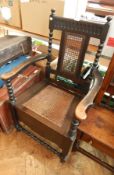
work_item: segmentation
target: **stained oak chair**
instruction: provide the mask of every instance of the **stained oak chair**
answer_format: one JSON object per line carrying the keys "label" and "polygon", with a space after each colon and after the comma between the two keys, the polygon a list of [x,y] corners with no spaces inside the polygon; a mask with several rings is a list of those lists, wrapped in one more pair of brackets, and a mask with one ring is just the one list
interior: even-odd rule
{"label": "stained oak chair", "polygon": [[[109,165],[105,162],[92,155],[88,152],[80,147],[80,140],[83,140],[90,143],[95,147],[106,154],[114,158],[114,55],[113,55],[109,65],[105,76],[101,87],[95,99],[94,104],[87,109],[88,108],[85,109],[86,104],[91,104],[92,102],[90,98],[88,99],[89,96],[86,96],[78,105],[76,109],[76,115],[80,122],[78,129],[79,136],[76,142],[77,144],[76,146],[78,150],[91,158],[92,158],[110,170],[114,172],[114,166]],[[94,94],[95,88],[91,89],[91,93],[89,92],[90,94]]]}
{"label": "stained oak chair", "polygon": [[[97,70],[98,62],[108,30],[109,26],[110,18],[108,18],[106,23],[99,24],[94,22],[82,21],[76,21],[74,20],[56,16],[54,10],[52,10],[49,20],[49,41],[48,54],[44,54],[33,58],[27,62],[22,66],[8,74],[2,75],[2,79],[6,81],[7,88],[8,88],[10,104],[11,106],[13,117],[15,121],[15,125],[18,130],[21,130],[36,140],[61,157],[62,160],[66,160],[68,156],[71,151],[75,141],[77,133],[77,127],[79,123],[75,117],[75,109],[80,100],[85,96],[89,90],[91,79],[94,79],[92,75],[95,75],[95,81],[96,93],[99,88],[99,73]],[[26,67],[31,64],[44,59],[47,59],[46,72],[46,77],[44,81],[39,84],[32,87],[28,90],[22,94],[16,99],[14,95],[13,90],[11,83],[11,79],[13,78]],[[99,39],[100,43],[93,63],[90,67],[89,71],[90,75],[85,78],[85,74],[82,74],[83,64],[90,37],[94,37]],[[50,64],[51,60],[51,56],[53,33],[54,30],[58,30],[62,32],[62,35],[60,45],[59,57],[56,70],[51,69]],[[51,74],[54,74],[53,78],[51,78]],[[54,148],[56,147],[52,143],[56,144],[58,147]],[[33,133],[36,133],[40,136],[37,136]],[[65,81],[67,78],[68,82]],[[24,123],[24,126],[21,124]],[[26,129],[25,124],[27,127]]]}

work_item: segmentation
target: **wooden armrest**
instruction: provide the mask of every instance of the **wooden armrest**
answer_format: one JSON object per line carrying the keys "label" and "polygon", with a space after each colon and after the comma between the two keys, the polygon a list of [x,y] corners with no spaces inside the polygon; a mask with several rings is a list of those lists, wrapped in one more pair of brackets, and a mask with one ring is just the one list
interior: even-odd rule
{"label": "wooden armrest", "polygon": [[78,120],[83,120],[87,118],[87,116],[86,111],[89,106],[92,105],[96,95],[97,95],[98,92],[101,86],[102,82],[102,78],[98,70],[96,70],[98,69],[94,70],[93,75],[93,80],[94,80],[92,88],[91,88],[87,94],[81,101],[77,106],[75,110],[75,114],[76,118],[80,119]]}
{"label": "wooden armrest", "polygon": [[12,79],[23,70],[29,66],[30,65],[35,63],[35,62],[43,60],[47,58],[47,54],[41,54],[43,55],[39,55],[32,57],[26,61],[25,61],[21,64],[15,68],[11,71],[3,74],[0,76],[1,79],[4,80]]}

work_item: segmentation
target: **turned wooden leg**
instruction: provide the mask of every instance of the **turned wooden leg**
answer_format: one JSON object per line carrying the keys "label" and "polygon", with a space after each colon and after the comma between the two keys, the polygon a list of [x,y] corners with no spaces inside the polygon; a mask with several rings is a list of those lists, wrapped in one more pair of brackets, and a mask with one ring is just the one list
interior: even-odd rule
{"label": "turned wooden leg", "polygon": [[83,133],[79,131],[77,134],[77,136],[74,143],[72,151],[74,152],[77,151],[78,148],[80,143],[80,139],[83,137]]}
{"label": "turned wooden leg", "polygon": [[19,132],[20,130],[20,129],[17,118],[16,112],[14,106],[16,102],[16,100],[13,89],[12,84],[10,79],[9,78],[6,82],[6,84],[9,96],[10,106],[11,111],[13,120],[16,128]]}
{"label": "turned wooden leg", "polygon": [[66,141],[65,141],[62,149],[61,162],[66,162],[67,161],[72,150],[73,145],[73,141],[68,138],[67,139]]}
{"label": "turned wooden leg", "polygon": [[71,140],[75,140],[77,136],[77,128],[79,125],[79,121],[75,119],[74,119],[71,124],[71,127],[69,132],[69,136]]}
{"label": "turned wooden leg", "polygon": [[61,160],[64,161],[66,161],[68,159],[71,152],[73,148],[74,143],[76,139],[77,133],[77,128],[79,124],[79,121],[77,120],[73,120],[71,124],[71,126],[68,137],[64,142],[63,149],[62,148],[63,152],[62,150],[62,156]]}

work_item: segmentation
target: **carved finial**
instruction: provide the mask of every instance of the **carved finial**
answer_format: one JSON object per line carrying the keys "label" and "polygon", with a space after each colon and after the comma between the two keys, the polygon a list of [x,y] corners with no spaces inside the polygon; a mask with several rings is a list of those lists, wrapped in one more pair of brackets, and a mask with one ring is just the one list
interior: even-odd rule
{"label": "carved finial", "polygon": [[51,21],[52,21],[55,14],[55,9],[51,9],[50,20]]}
{"label": "carved finial", "polygon": [[55,13],[55,9],[51,9],[51,14],[54,15]]}
{"label": "carved finial", "polygon": [[109,23],[112,19],[112,17],[110,16],[107,17],[107,22]]}
{"label": "carved finial", "polygon": [[78,125],[79,127],[79,121],[77,120],[73,120],[73,125],[77,127]]}

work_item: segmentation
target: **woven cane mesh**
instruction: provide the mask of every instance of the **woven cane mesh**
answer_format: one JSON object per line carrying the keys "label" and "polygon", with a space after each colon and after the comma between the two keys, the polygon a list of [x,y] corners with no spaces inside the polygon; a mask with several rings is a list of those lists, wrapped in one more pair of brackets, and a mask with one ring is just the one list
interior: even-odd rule
{"label": "woven cane mesh", "polygon": [[74,73],[76,69],[77,61],[80,55],[81,47],[83,40],[83,36],[69,33],[67,33],[66,36],[65,48],[64,56],[63,60],[62,71],[69,72],[70,72]]}
{"label": "woven cane mesh", "polygon": [[57,88],[50,85],[49,85],[41,91],[25,103],[22,105],[25,107],[39,115],[41,117],[45,118],[52,123],[60,127],[63,125],[65,117],[66,117],[68,110],[69,109],[72,102],[74,98],[75,97],[71,94],[70,94],[63,90]]}

